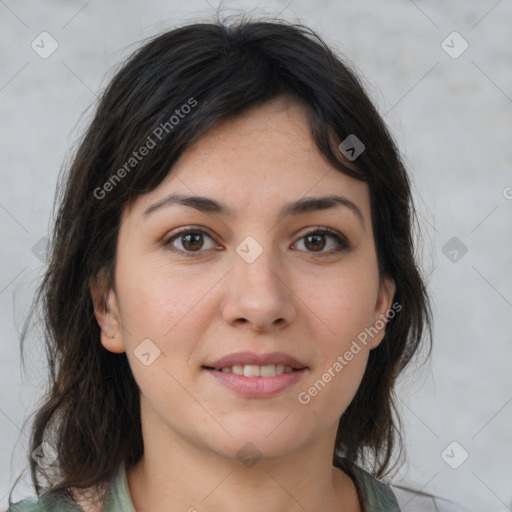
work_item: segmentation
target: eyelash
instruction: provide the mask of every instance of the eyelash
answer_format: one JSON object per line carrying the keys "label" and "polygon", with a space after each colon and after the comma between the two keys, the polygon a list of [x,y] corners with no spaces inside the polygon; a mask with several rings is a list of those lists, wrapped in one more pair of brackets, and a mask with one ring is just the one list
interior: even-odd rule
{"label": "eyelash", "polygon": [[[305,251],[310,254],[317,255],[326,255],[326,256],[345,251],[351,249],[351,246],[345,237],[333,229],[319,227],[303,235],[298,239],[301,240],[312,235],[323,234],[328,235],[335,239],[338,246],[336,249],[326,252]],[[189,251],[177,249],[172,246],[172,242],[187,234],[202,234],[212,238],[208,233],[201,229],[196,229],[186,228],[174,234],[164,242],[164,246],[169,250],[174,253],[188,257],[192,257],[201,252],[205,252],[205,250]]]}

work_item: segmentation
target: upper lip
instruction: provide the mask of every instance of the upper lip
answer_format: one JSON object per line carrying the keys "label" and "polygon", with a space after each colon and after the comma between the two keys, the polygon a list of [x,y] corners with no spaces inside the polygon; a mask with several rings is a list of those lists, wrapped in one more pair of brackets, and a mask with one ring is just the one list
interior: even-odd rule
{"label": "upper lip", "polygon": [[252,365],[263,366],[271,364],[289,366],[294,369],[299,369],[306,368],[306,365],[305,365],[290,355],[280,352],[275,352],[262,354],[258,354],[251,352],[238,352],[222,357],[222,358],[204,365],[206,367],[220,369],[237,365]]}

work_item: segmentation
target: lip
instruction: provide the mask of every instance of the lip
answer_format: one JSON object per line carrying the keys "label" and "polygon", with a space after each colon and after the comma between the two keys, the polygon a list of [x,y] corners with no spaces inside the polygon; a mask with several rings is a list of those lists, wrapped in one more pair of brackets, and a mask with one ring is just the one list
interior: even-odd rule
{"label": "lip", "polygon": [[308,372],[308,368],[299,369],[271,377],[249,377],[207,368],[202,368],[210,375],[223,385],[239,394],[248,398],[257,398],[272,397],[299,382],[300,379]]}
{"label": "lip", "polygon": [[[246,365],[244,364],[261,366],[273,364],[280,364],[285,366],[289,366],[295,370],[305,369],[307,366],[293,357],[283,352],[275,352],[263,354],[257,354],[253,352],[238,352],[222,357],[221,359],[208,363],[203,366],[207,369],[214,369],[219,370],[226,367],[231,367],[235,365]],[[266,377],[258,377],[261,379],[269,379]],[[275,379],[275,377],[268,377],[271,379]]]}

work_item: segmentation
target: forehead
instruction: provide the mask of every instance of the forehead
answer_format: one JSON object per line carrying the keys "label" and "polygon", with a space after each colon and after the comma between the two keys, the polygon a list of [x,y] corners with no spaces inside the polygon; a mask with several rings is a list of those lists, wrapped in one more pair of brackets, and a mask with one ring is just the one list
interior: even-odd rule
{"label": "forehead", "polygon": [[243,214],[257,217],[264,212],[282,212],[282,205],[308,196],[342,195],[358,205],[364,216],[369,215],[369,197],[367,184],[348,176],[332,166],[319,151],[311,137],[306,111],[302,105],[290,98],[280,98],[244,112],[238,116],[223,121],[210,130],[187,149],[180,157],[162,183],[150,193],[138,198],[135,207],[139,215],[168,194],[187,194],[215,198],[226,204],[235,216]]}

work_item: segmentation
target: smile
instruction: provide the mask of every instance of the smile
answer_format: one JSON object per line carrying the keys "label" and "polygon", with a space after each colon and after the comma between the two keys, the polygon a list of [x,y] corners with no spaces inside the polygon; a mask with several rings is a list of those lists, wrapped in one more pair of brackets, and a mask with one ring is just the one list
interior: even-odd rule
{"label": "smile", "polygon": [[[295,369],[288,367],[281,368],[282,365],[266,365],[261,367],[253,365],[236,365],[231,368],[229,367],[218,370],[212,368],[202,367],[216,382],[242,396],[249,398],[259,398],[272,397],[298,383],[304,376],[309,368]],[[273,375],[265,375],[265,373],[273,373]]]}
{"label": "smile", "polygon": [[210,368],[206,367],[206,368],[219,371],[226,373],[232,373],[238,375],[243,375],[247,377],[273,377],[277,375],[294,371],[292,367],[279,364],[272,364],[260,366],[249,364],[239,365],[227,366],[220,369]]}

